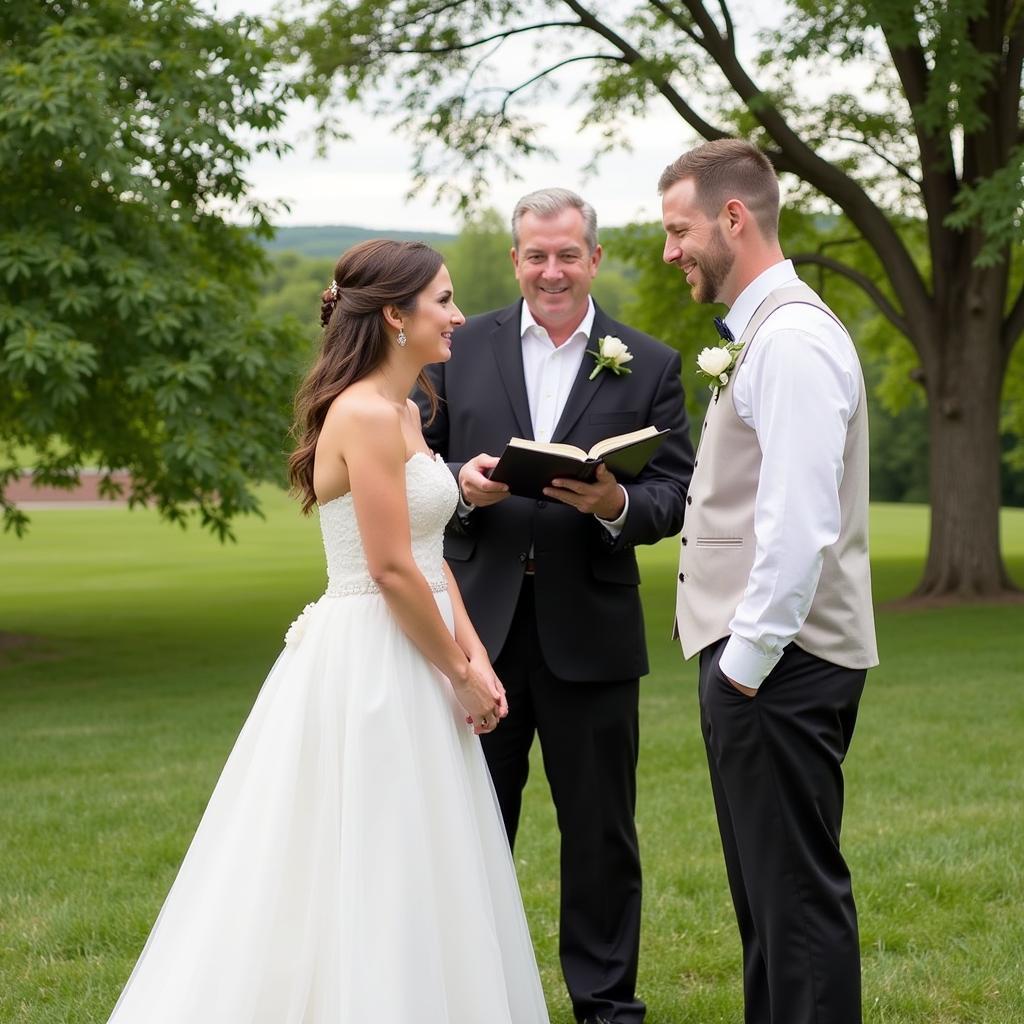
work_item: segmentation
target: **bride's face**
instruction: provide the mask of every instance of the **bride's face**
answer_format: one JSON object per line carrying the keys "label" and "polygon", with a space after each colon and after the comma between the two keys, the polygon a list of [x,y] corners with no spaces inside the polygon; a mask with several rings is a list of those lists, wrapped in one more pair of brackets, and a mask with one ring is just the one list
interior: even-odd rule
{"label": "bride's face", "polygon": [[451,336],[454,328],[464,323],[466,319],[454,302],[452,282],[447,268],[442,265],[434,279],[418,296],[415,312],[405,319],[404,326],[409,352],[420,357],[424,364],[448,361],[450,357]]}

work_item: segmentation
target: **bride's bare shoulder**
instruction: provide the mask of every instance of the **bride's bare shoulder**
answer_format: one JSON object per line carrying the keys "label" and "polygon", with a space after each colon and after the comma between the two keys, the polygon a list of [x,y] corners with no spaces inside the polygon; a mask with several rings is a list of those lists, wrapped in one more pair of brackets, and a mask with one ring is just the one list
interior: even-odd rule
{"label": "bride's bare shoulder", "polygon": [[334,450],[344,461],[361,451],[371,450],[380,453],[390,453],[392,447],[401,454],[404,450],[401,411],[372,387],[361,387],[360,382],[349,387],[334,399],[327,411],[321,433],[319,447],[324,450]]}
{"label": "bride's bare shoulder", "polygon": [[335,398],[329,408],[325,418],[324,429],[359,430],[400,430],[400,414],[393,404],[373,389],[360,387],[358,383],[348,388]]}

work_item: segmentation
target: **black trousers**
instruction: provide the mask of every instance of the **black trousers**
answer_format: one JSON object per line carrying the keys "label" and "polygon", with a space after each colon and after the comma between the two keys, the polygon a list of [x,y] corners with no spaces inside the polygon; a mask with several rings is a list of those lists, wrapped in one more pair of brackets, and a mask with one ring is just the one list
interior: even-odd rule
{"label": "black trousers", "polygon": [[590,683],[564,681],[554,676],[544,664],[537,631],[532,579],[526,576],[511,630],[495,668],[507,691],[510,713],[496,730],[481,738],[510,841],[514,845],[534,734],[539,737],[545,769],[556,811],[561,840],[560,956],[563,973],[577,1019],[600,1016],[616,1024],[641,1024],[646,1007],[635,996],[641,911],[641,869],[634,821],[638,748],[638,680]]}
{"label": "black trousers", "polygon": [[841,765],[850,746],[866,672],[838,667],[791,644],[753,699],[734,689],[718,668],[725,639],[701,651],[699,691],[701,720],[728,877],[742,941],[746,1024],[861,1024],[860,960],[857,921],[849,871],[839,849],[844,793]]}

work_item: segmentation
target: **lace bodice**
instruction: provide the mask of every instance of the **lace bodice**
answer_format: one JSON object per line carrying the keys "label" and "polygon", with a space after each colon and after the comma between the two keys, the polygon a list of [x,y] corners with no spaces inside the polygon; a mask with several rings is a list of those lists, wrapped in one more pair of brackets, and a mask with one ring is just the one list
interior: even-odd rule
{"label": "lace bodice", "polygon": [[[406,486],[413,554],[415,560],[434,591],[446,590],[443,566],[443,529],[456,508],[459,488],[441,457],[417,452],[406,461]],[[320,506],[319,513],[327,563],[328,583],[327,596],[374,593],[380,590],[369,575],[365,553],[356,520],[351,494],[345,494]]]}

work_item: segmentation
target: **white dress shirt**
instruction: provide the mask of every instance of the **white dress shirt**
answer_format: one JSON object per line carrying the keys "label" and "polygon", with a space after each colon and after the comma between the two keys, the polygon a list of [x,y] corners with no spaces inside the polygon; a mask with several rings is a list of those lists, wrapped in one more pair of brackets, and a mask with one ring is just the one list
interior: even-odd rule
{"label": "white dress shirt", "polygon": [[[593,298],[588,298],[587,309],[581,322],[566,341],[556,347],[547,330],[536,321],[526,302],[522,304],[520,329],[524,375],[534,439],[541,442],[550,441],[564,408],[586,352],[595,317]],[[610,521],[594,516],[615,538],[620,533],[628,511],[628,494],[620,485],[626,503],[616,520]],[[465,502],[460,493],[459,511],[464,514],[475,507]]]}
{"label": "white dress shirt", "polygon": [[[763,455],[754,514],[755,556],[747,587],[730,624],[731,634],[720,660],[720,669],[727,677],[752,688],[759,687],[805,622],[820,577],[824,550],[838,539],[841,522],[839,494],[848,421],[861,397],[859,360],[850,336],[834,319],[813,306],[785,305],[772,313],[748,343],[749,349],[735,375],[730,393],[740,419],[755,431]],[[763,272],[741,292],[724,320],[736,339],[741,336],[759,305],[771,291],[799,281],[791,261],[785,260]]]}
{"label": "white dress shirt", "polygon": [[593,300],[588,298],[588,306],[583,319],[569,338],[560,345],[555,346],[547,330],[537,323],[525,301],[522,305],[520,332],[522,343],[522,360],[534,439],[541,442],[550,441],[584,357],[595,316]]}

